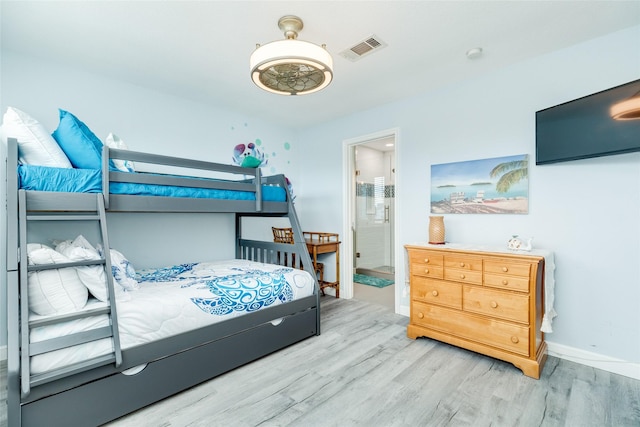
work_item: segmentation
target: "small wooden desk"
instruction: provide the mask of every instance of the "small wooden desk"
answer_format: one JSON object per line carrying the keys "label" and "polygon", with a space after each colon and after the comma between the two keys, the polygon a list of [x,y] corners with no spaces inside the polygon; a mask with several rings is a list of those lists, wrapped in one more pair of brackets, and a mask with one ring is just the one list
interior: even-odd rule
{"label": "small wooden desk", "polygon": [[323,280],[320,281],[320,289],[324,291],[324,288],[330,287],[335,289],[336,298],[339,298],[339,281],[340,277],[339,254],[339,245],[340,247],[339,235],[334,233],[316,232],[303,232],[308,251],[312,256],[314,267],[317,265],[317,258],[318,254],[335,253],[336,261],[336,279],[334,282],[330,282]]}

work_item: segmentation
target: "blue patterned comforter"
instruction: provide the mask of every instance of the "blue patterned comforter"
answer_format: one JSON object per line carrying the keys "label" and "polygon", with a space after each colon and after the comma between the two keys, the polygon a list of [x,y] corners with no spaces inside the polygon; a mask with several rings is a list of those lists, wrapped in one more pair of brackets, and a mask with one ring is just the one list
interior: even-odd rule
{"label": "blue patterned comforter", "polygon": [[207,262],[144,270],[137,273],[140,289],[125,294],[125,298],[118,299],[118,317],[123,349],[133,345],[173,335],[189,330],[310,295],[314,293],[314,279],[308,272],[280,266],[244,260],[231,260],[222,262]]}
{"label": "blue patterned comforter", "polygon": [[[136,290],[116,293],[118,323],[121,347],[125,349],[188,331],[313,294],[315,283],[309,272],[275,265],[242,260],[185,264],[163,268],[138,271],[136,276],[139,286]],[[106,339],[31,357],[32,373],[38,373],[107,353],[111,350],[111,340]],[[101,326],[108,326],[109,319],[104,315],[37,328],[32,331],[31,338],[33,342]],[[89,310],[105,303],[94,300],[86,304],[85,310]]]}

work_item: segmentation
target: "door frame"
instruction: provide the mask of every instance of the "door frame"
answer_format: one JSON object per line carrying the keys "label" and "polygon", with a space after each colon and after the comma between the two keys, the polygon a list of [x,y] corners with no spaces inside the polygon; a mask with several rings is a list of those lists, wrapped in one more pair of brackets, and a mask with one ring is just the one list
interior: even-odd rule
{"label": "door frame", "polygon": [[[342,259],[343,269],[340,296],[348,299],[354,296],[353,276],[354,266],[353,258],[354,250],[353,231],[355,226],[356,204],[356,188],[354,147],[373,140],[390,137],[394,139],[395,162],[393,166],[397,169],[399,162],[400,128],[392,128],[361,136],[343,140],[343,217],[342,246],[343,254]],[[394,304],[396,313],[400,312],[401,293],[404,286],[399,286],[402,275],[398,273],[403,265],[401,248],[398,243],[399,229],[399,220],[400,214],[398,201],[399,173],[394,174],[394,185],[396,189],[394,202],[394,255],[395,277],[396,282]]]}

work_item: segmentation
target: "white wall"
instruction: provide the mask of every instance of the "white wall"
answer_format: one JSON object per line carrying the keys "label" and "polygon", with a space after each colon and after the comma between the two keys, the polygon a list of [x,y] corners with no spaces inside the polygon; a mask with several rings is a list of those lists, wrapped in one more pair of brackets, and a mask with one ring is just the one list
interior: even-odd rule
{"label": "white wall", "polygon": [[[223,106],[210,106],[157,92],[122,82],[110,80],[59,64],[37,60],[6,50],[2,52],[2,71],[0,86],[2,97],[0,107],[3,115],[7,106],[16,107],[30,114],[52,132],[58,125],[58,108],[66,109],[76,115],[104,141],[109,132],[114,132],[124,140],[129,149],[231,164],[234,145],[258,141],[269,161],[263,170],[264,174],[284,173],[293,181],[295,193],[299,170],[295,161],[296,140],[293,131],[227,109]],[[122,250],[135,266],[140,268],[207,259],[235,258],[235,218],[227,214],[204,214],[172,215],[172,226],[168,229],[160,214],[136,215],[114,214],[109,216],[111,246]],[[0,277],[0,346],[6,346],[6,278],[3,273]],[[0,164],[0,200],[5,200],[6,191],[4,159]],[[0,269],[6,272],[6,246],[5,229],[2,225],[2,242]],[[176,241],[186,237],[190,244],[176,251]],[[56,229],[54,238],[72,238],[76,235],[66,235],[62,229]],[[0,211],[0,224],[6,224],[5,203]],[[0,143],[0,158],[6,158],[6,147]]]}
{"label": "white wall", "polygon": [[[535,111],[640,78],[640,27],[635,27],[463,82],[305,130],[299,137],[306,143],[305,154],[314,163],[301,174],[305,194],[314,194],[314,203],[305,204],[300,214],[311,227],[318,229],[340,229],[342,218],[342,164],[333,159],[340,158],[343,141],[397,127],[400,131],[396,162],[397,220],[400,224],[397,251],[404,251],[402,244],[426,240],[429,211],[430,165],[519,154],[530,154],[529,187],[530,202],[528,215],[445,215],[447,241],[504,246],[511,234],[535,236],[534,245],[554,252],[556,260],[556,308],[558,315],[554,323],[554,332],[546,337],[551,349],[558,354],[589,364],[596,360],[604,367],[640,377],[640,153],[628,154],[535,167]],[[405,296],[401,304],[408,312],[408,300]],[[325,215],[313,215],[320,208]],[[489,46],[486,60],[491,60]]]}

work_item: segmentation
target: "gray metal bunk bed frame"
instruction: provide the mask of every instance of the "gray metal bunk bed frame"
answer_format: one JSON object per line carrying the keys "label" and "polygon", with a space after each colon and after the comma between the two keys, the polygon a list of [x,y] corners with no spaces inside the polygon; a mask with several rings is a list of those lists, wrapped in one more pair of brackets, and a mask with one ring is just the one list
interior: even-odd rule
{"label": "gray metal bunk bed frame", "polygon": [[[102,166],[103,188],[109,188],[109,182],[135,182],[248,191],[256,192],[256,201],[173,198],[169,197],[79,193],[60,193],[20,190],[18,180],[18,152],[16,139],[9,139],[7,150],[7,252],[8,386],[7,394],[8,426],[66,426],[99,425],[115,419],[295,343],[320,333],[320,295],[317,279],[313,295],[154,342],[127,349],[120,349],[117,327],[116,304],[111,304],[102,311],[110,316],[112,326],[88,335],[52,339],[35,345],[29,343],[29,328],[43,325],[28,321],[27,275],[29,271],[85,265],[89,262],[79,262],[42,266],[28,266],[26,248],[29,221],[96,220],[102,233],[104,247],[109,247],[105,217],[107,212],[189,212],[236,213],[236,258],[282,265],[297,261],[296,269],[312,265],[300,226],[284,176],[261,177],[259,168],[255,169],[128,151],[104,148]],[[105,337],[113,339],[113,354],[40,375],[30,375],[29,356]],[[109,171],[109,158],[244,175],[251,177],[240,181],[206,180]],[[242,217],[288,217],[297,243],[288,244],[242,239]],[[287,202],[262,201],[261,185],[278,185],[286,190]],[[47,321],[54,323],[80,317],[75,314],[57,316]],[[134,375],[123,375],[122,371],[145,364],[146,368]],[[115,301],[112,276],[108,274],[109,301]],[[97,262],[110,271],[109,251],[105,251],[105,258]],[[285,319],[274,327],[275,319]]]}

